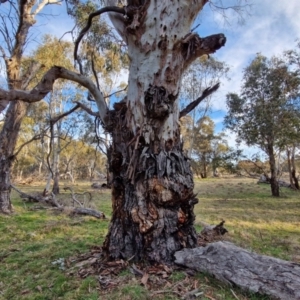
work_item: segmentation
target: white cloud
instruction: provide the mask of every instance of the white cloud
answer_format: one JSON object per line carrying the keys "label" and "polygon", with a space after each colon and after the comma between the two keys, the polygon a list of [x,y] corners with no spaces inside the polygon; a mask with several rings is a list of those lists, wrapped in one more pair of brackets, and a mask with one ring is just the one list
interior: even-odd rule
{"label": "white cloud", "polygon": [[[254,0],[250,18],[246,17],[244,26],[227,27],[224,32],[227,37],[227,42],[225,47],[219,50],[216,56],[219,59],[226,62],[231,68],[229,76],[231,77],[231,81],[224,81],[216,98],[213,101],[213,109],[226,111],[226,99],[225,95],[230,92],[239,92],[243,74],[243,70],[250,62],[254,58],[255,54],[259,52],[268,57],[275,55],[279,55],[285,50],[294,48],[296,38],[300,36],[300,0],[294,0],[287,1],[277,0],[263,0],[265,1]],[[221,24],[218,15],[216,15],[217,22]]]}

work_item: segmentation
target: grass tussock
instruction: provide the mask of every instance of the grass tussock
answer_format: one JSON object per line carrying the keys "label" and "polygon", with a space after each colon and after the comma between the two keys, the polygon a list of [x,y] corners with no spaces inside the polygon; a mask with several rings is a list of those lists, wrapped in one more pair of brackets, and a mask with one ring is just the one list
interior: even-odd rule
{"label": "grass tussock", "polygon": [[[102,291],[96,276],[90,276],[84,279],[68,275],[65,259],[80,253],[87,252],[93,245],[101,245],[107,233],[109,221],[95,219],[91,217],[69,217],[67,213],[58,213],[52,210],[38,209],[37,203],[24,203],[17,194],[13,192],[12,197],[15,213],[11,216],[0,216],[0,299],[34,299],[49,300],[62,299],[66,300],[129,299],[179,299],[174,289],[198,287],[201,292],[198,299],[268,299],[261,296],[247,294],[237,289],[231,289],[221,284],[205,274],[196,274],[192,277],[182,271],[173,272],[167,280],[168,285],[146,288],[142,285],[140,279],[134,276],[126,269],[119,274],[119,284],[113,289],[109,291]],[[195,208],[197,229],[201,230],[201,223],[217,224],[224,218],[229,234],[225,238],[241,246],[265,254],[300,263],[300,197],[299,193],[283,188],[283,197],[277,199],[270,196],[270,187],[266,185],[257,185],[255,181],[250,179],[210,179],[195,181],[195,192],[198,193],[199,203]],[[92,205],[105,214],[109,219],[111,212],[110,190],[97,191],[89,189],[89,183],[81,183],[73,188],[79,193],[88,190],[92,193],[93,199]],[[40,185],[20,187],[27,193],[43,190]],[[64,202],[68,204],[69,193],[63,191],[61,197]]]}

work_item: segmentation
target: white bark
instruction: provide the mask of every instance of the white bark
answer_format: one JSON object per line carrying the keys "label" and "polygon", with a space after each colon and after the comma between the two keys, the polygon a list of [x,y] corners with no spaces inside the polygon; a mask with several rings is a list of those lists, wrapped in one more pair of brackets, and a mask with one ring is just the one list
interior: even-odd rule
{"label": "white bark", "polygon": [[[144,99],[145,93],[151,86],[163,86],[169,95],[177,98],[181,81],[182,74],[187,66],[184,59],[181,54],[176,48],[190,31],[191,25],[195,17],[202,8],[206,1],[178,1],[172,2],[172,5],[166,1],[151,1],[147,11],[143,25],[146,30],[138,28],[139,22],[130,25],[132,30],[136,31],[134,35],[127,34],[127,40],[131,63],[130,66],[130,75],[128,87],[128,106],[130,127],[136,135],[139,128],[141,129],[147,143],[154,138],[151,126],[147,123]],[[177,100],[175,100],[172,113],[170,113],[160,131],[158,138],[162,141],[173,140],[178,128],[178,121],[179,113]]]}

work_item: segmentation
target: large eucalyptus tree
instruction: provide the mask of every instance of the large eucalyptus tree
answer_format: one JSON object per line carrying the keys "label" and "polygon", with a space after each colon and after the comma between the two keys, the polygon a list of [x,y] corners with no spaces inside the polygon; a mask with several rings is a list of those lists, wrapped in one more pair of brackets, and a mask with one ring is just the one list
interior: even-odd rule
{"label": "large eucalyptus tree", "polygon": [[21,100],[28,102],[38,101],[50,91],[55,80],[61,78],[75,81],[87,88],[97,104],[101,120],[106,131],[111,134],[110,169],[113,175],[112,192],[112,200],[113,212],[108,234],[104,243],[104,249],[111,258],[133,258],[138,260],[143,258],[152,261],[171,261],[175,251],[185,247],[194,247],[197,241],[195,232],[193,207],[198,201],[194,192],[193,176],[188,158],[184,155],[180,135],[179,119],[194,109],[199,102],[218,88],[218,85],[206,89],[200,97],[180,111],[178,96],[183,72],[200,56],[210,54],[224,46],[226,39],[223,33],[201,38],[197,33],[191,32],[191,27],[198,14],[209,0],[198,0],[180,1],[176,0],[160,1],[152,0],[128,1],[127,6],[118,6],[118,0],[107,1],[108,6],[90,15],[87,26],[82,31],[75,45],[75,57],[82,71],[81,61],[77,54],[79,42],[90,26],[93,17],[104,12],[109,12],[113,24],[127,46],[130,62],[127,95],[122,101],[115,104],[113,109],[109,110],[101,92],[89,78],[61,67],[54,67],[47,72],[41,82],[30,92],[19,90],[6,91],[0,88],[0,98],[10,101]]}

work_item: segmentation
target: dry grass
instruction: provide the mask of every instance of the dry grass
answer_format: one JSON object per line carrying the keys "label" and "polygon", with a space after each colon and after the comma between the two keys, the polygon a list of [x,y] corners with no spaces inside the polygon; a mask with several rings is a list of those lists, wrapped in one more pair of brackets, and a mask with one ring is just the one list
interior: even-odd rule
{"label": "dry grass", "polygon": [[270,186],[262,184],[256,184],[256,180],[240,178],[233,178],[231,179],[212,179],[196,181],[195,191],[198,193],[199,203],[195,208],[196,217],[196,224],[202,221],[211,224],[216,224],[222,219],[226,220],[226,226],[229,231],[228,239],[243,247],[257,251],[257,252],[281,258],[293,260],[300,263],[300,193],[284,188],[281,189],[282,197],[278,198],[271,197]]}

